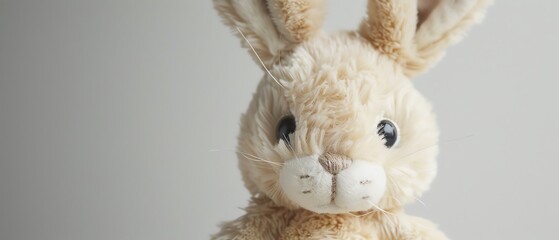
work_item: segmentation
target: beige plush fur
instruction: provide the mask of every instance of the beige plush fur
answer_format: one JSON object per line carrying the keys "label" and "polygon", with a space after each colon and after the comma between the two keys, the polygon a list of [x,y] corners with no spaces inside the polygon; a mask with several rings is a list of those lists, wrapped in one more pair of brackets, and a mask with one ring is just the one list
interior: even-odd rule
{"label": "beige plush fur", "polygon": [[[436,174],[436,157],[438,150],[438,131],[435,118],[430,105],[414,87],[409,78],[422,72],[439,60],[446,48],[461,37],[469,26],[479,20],[490,0],[425,0],[421,1],[385,0],[369,0],[366,17],[358,31],[327,34],[320,31],[324,14],[324,2],[319,0],[214,0],[214,5],[228,26],[237,31],[242,43],[266,71],[247,111],[242,117],[238,151],[239,164],[245,184],[253,197],[245,215],[236,220],[225,223],[213,239],[446,239],[445,235],[427,220],[406,215],[402,209],[404,205],[417,199],[429,186]],[[334,154],[357,164],[381,168],[382,172],[367,176],[369,169],[346,169],[337,175],[319,167],[317,155]],[[398,125],[399,143],[388,149],[377,132],[377,124],[383,119],[389,119]],[[290,144],[276,138],[277,122],[288,114],[296,118],[296,131],[290,135]],[[332,196],[328,208],[313,205],[313,199],[324,200],[320,194],[312,195],[316,191],[327,191]],[[354,186],[342,184],[356,176],[356,185],[374,183],[379,189],[346,189]],[[311,189],[300,194],[285,183],[291,181]],[[294,176],[298,179],[290,179],[292,173],[308,167],[309,175]],[[353,201],[352,194],[370,194]],[[295,163],[299,166],[288,170],[290,163]],[[379,201],[367,200],[378,194]],[[329,176],[327,180],[312,177]]]}

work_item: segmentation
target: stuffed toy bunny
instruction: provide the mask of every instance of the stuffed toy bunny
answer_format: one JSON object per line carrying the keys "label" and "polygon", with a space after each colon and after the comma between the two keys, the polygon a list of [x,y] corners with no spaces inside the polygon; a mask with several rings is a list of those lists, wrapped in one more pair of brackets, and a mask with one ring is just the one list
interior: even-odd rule
{"label": "stuffed toy bunny", "polygon": [[402,206],[416,200],[428,188],[437,172],[438,132],[436,120],[429,103],[414,87],[410,79],[423,72],[440,59],[447,47],[461,38],[469,26],[479,21],[490,1],[486,0],[368,0],[367,13],[358,30],[328,34],[320,31],[324,15],[324,0],[213,0],[215,7],[227,25],[233,29],[264,72],[247,112],[242,117],[237,153],[244,183],[253,196],[244,216],[223,224],[213,239],[420,239],[431,240],[448,239],[435,225],[427,220],[405,214]]}

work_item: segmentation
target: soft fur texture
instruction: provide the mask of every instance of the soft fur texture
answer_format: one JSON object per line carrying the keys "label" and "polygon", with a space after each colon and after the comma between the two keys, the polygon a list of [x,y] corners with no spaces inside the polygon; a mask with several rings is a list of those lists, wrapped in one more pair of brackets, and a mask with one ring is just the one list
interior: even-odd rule
{"label": "soft fur texture", "polygon": [[[436,174],[436,157],[438,149],[438,131],[435,118],[430,105],[413,86],[409,78],[423,72],[441,57],[448,46],[462,36],[467,27],[479,20],[490,0],[369,0],[367,16],[358,31],[327,34],[320,32],[324,11],[324,2],[319,0],[214,0],[215,6],[227,25],[238,31],[239,37],[266,71],[247,111],[242,118],[238,150],[239,164],[245,184],[253,196],[244,216],[222,225],[222,229],[212,239],[447,239],[430,221],[405,215],[401,207],[418,198],[429,186]],[[399,135],[398,145],[388,149],[377,132],[377,123],[386,118],[397,124]],[[296,119],[296,131],[290,135],[290,144],[276,138],[277,122],[289,114]]]}

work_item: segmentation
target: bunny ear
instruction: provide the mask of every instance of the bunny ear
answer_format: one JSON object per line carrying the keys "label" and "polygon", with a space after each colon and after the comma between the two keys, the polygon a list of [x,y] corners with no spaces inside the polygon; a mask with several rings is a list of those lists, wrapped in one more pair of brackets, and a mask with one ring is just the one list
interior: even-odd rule
{"label": "bunny ear", "polygon": [[427,3],[419,10],[420,21],[414,39],[416,51],[415,58],[408,61],[407,65],[410,73],[417,74],[422,72],[440,59],[448,47],[462,39],[462,38],[470,26],[481,21],[484,15],[486,8],[494,1],[490,0],[422,0]]}
{"label": "bunny ear", "polygon": [[405,67],[407,75],[411,77],[421,73],[434,64],[441,58],[447,47],[461,39],[470,26],[480,21],[487,7],[493,0],[369,0],[368,18],[362,24],[360,30],[361,35],[368,39],[378,50],[394,58]]}
{"label": "bunny ear", "polygon": [[237,35],[242,41],[242,45],[246,48],[253,48],[255,53],[262,61],[266,67],[270,67],[276,57],[282,51],[313,36],[321,27],[323,21],[324,11],[324,0],[213,0],[214,6],[227,25],[236,31],[239,30]]}

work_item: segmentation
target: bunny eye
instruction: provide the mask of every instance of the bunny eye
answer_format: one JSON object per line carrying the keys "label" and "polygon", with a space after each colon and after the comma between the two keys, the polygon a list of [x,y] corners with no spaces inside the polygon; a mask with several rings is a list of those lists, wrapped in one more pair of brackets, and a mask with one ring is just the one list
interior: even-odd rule
{"label": "bunny eye", "polygon": [[285,144],[290,144],[290,139],[289,135],[295,132],[296,128],[295,118],[291,115],[284,117],[278,122],[278,124],[276,130],[276,138],[278,141],[283,140],[287,143]]}
{"label": "bunny eye", "polygon": [[377,126],[377,132],[382,139],[385,140],[385,146],[389,148],[391,148],[397,144],[398,140],[398,129],[395,123],[389,120],[382,120]]}

